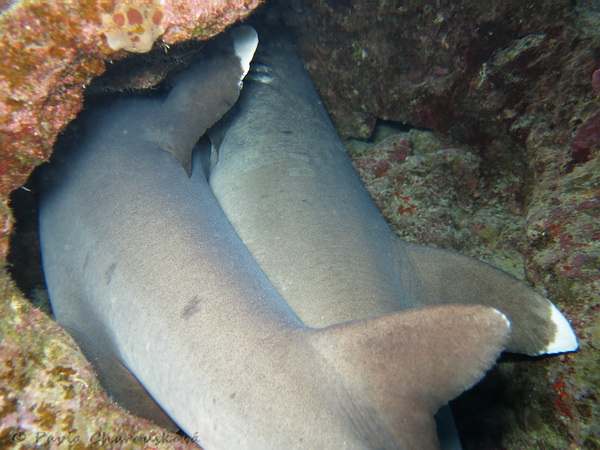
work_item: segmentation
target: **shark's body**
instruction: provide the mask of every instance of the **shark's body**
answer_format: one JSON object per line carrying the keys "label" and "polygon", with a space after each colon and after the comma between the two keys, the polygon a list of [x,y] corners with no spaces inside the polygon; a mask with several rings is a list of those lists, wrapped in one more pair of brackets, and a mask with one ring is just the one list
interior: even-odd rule
{"label": "shark's body", "polygon": [[[480,379],[505,345],[509,329],[507,319],[493,308],[478,306],[450,306],[397,313],[322,329],[308,328],[285,301],[241,241],[213,195],[197,157],[192,167],[190,153],[198,137],[236,98],[209,87],[223,85],[234,91],[243,71],[229,78],[229,62],[217,58],[213,64],[192,67],[180,80],[166,100],[136,98],[122,100],[89,113],[81,121],[82,138],[56,158],[46,178],[40,205],[40,232],[45,273],[55,317],[76,336],[98,368],[124,366],[133,373],[165,411],[184,430],[206,448],[431,448],[437,447],[433,415],[439,407]],[[245,31],[241,41],[253,40]]]}
{"label": "shark's body", "polygon": [[[399,239],[384,220],[366,191],[350,161],[291,42],[284,31],[272,27],[262,35],[272,33],[259,48],[253,70],[234,112],[213,131],[216,151],[210,173],[210,183],[217,198],[237,232],[280,293],[306,324],[317,327],[420,307],[447,304],[486,304],[506,313],[514,325],[508,350],[532,355],[576,350],[577,340],[565,318],[550,302],[523,283],[493,267],[457,253],[407,243]],[[461,448],[448,408],[443,408],[437,418],[438,433],[444,448]]]}
{"label": "shark's body", "polygon": [[243,241],[280,293],[307,325],[317,327],[419,307],[448,304],[483,304],[497,308],[509,317],[512,327],[508,351],[534,355],[576,350],[577,342],[570,325],[554,305],[524,283],[491,266],[459,253],[406,243],[398,238],[385,221],[365,189],[350,161],[290,40],[282,30],[273,27],[261,33],[275,35],[263,38],[247,82],[233,113],[214,131],[217,153],[214,157],[209,180],[217,199]]}

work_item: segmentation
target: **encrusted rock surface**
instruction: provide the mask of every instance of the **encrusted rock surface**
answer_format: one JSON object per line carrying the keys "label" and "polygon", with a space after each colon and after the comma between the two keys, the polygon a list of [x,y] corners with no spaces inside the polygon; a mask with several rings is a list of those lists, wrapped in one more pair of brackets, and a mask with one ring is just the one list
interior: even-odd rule
{"label": "encrusted rock surface", "polygon": [[[347,146],[366,187],[393,228],[404,240],[458,250],[486,261],[521,279],[532,280],[526,274],[524,253],[531,251],[525,231],[528,210],[524,207],[526,182],[506,167],[489,168],[477,149],[470,146],[454,144],[438,134],[414,129],[408,132],[385,125],[376,127],[376,140],[370,143],[348,140]],[[584,307],[574,308],[575,300],[549,293],[549,297],[561,304],[580,336],[582,347],[577,354],[537,358],[505,356],[501,364],[495,367],[485,381],[461,397],[453,406],[465,448],[522,448],[535,442],[546,448],[576,448],[593,443],[595,428],[593,402],[598,375],[597,352],[587,340],[596,316],[585,306],[588,298],[582,285],[583,297],[577,297]],[[543,279],[536,287],[544,293]],[[387,136],[379,140],[382,128]],[[527,266],[527,274],[534,270]],[[592,254],[594,249],[584,248]]]}

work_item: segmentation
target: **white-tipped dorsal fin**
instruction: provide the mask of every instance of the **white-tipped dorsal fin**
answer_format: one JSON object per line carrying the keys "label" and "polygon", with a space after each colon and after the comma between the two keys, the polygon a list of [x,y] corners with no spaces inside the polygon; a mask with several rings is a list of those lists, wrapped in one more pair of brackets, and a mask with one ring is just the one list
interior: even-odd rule
{"label": "white-tipped dorsal fin", "polygon": [[235,28],[231,32],[232,37],[234,44],[234,50],[236,55],[240,59],[243,72],[241,79],[245,77],[248,72],[250,67],[250,63],[252,60],[258,44],[258,36],[256,31],[251,26],[243,26]]}
{"label": "white-tipped dorsal fin", "polygon": [[551,311],[550,320],[556,327],[552,341],[548,345],[540,354],[550,354],[577,351],[578,347],[578,343],[577,338],[566,317],[560,312],[556,306],[551,303]]}
{"label": "white-tipped dorsal fin", "polygon": [[[405,267],[410,267],[412,276],[417,273],[420,282],[414,284],[411,294],[419,305],[433,306],[441,304],[479,304],[495,308],[507,316],[512,326],[511,336],[506,351],[527,354],[533,356],[551,353],[569,352],[577,350],[577,339],[568,321],[552,303],[525,283],[490,265],[468,256],[456,252],[411,244],[399,241],[399,247],[405,256],[409,258],[411,264],[406,263]],[[401,273],[405,269],[399,267]]]}
{"label": "white-tipped dorsal fin", "polygon": [[257,33],[252,27],[244,26],[232,30],[229,34],[217,38],[213,45],[208,47],[207,56],[194,61],[179,77],[164,102],[155,106],[148,114],[149,125],[145,127],[147,140],[153,145],[170,153],[181,163],[189,176],[191,172],[191,156],[194,146],[200,137],[222,117],[236,103],[242,88],[242,81],[247,72],[258,43]]}

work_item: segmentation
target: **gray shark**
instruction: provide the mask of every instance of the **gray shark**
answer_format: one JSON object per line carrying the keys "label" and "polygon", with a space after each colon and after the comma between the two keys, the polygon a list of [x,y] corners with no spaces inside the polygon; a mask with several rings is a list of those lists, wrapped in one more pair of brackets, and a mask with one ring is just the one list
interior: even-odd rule
{"label": "gray shark", "polygon": [[[554,305],[524,283],[491,266],[459,253],[406,243],[398,238],[387,224],[366,191],[351,163],[286,32],[272,24],[261,30],[262,42],[240,100],[231,114],[210,132],[214,143],[209,182],[217,199],[243,241],[279,292],[307,325],[318,327],[404,310],[442,304],[483,304],[497,308],[508,316],[512,324],[511,338],[506,350],[533,355],[577,350],[577,339],[566,319]],[[436,417],[439,438],[444,448],[461,448],[449,408],[442,408]]]}
{"label": "gray shark", "polygon": [[291,42],[283,30],[271,25],[261,30],[261,42],[245,87],[235,108],[211,133],[214,143],[209,182],[220,205],[247,247],[274,285],[306,325],[317,327],[409,309],[446,304],[480,304],[493,307],[506,314],[513,326],[507,351],[535,355],[577,350],[577,339],[567,320],[553,304],[526,284],[496,268],[456,252],[407,243],[398,238],[387,224],[368,194],[351,163]]}
{"label": "gray shark", "polygon": [[[322,328],[307,327],[279,293],[227,219],[208,184],[199,152],[190,154],[200,135],[234,102],[257,38],[249,28],[233,33],[236,53],[192,65],[179,79],[166,99],[133,97],[119,100],[83,113],[72,139],[59,148],[45,174],[40,202],[40,235],[45,275],[54,313],[59,323],[72,332],[92,360],[126,398],[128,388],[139,391],[123,373],[130,371],[174,422],[206,448],[437,448],[433,415],[439,407],[478,381],[504,348],[511,327],[505,316],[493,308],[476,305],[451,305],[411,310]],[[309,280],[322,287],[322,279]]]}

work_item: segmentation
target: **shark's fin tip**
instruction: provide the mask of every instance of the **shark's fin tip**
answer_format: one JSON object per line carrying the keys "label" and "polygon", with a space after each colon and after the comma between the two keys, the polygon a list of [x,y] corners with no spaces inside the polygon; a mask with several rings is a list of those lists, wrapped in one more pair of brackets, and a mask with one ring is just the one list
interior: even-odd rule
{"label": "shark's fin tip", "polygon": [[255,52],[259,41],[257,32],[250,26],[241,26],[232,30],[231,33],[234,45],[234,50],[236,55],[240,60],[243,71],[240,81],[243,79],[248,72],[250,67],[250,63],[253,58]]}
{"label": "shark's fin tip", "polygon": [[571,326],[566,318],[555,305],[550,302],[551,308],[551,314],[550,321],[556,326],[556,330],[554,334],[553,339],[539,354],[552,354],[570,352],[576,351],[578,348],[578,340]]}

